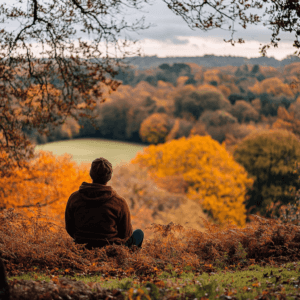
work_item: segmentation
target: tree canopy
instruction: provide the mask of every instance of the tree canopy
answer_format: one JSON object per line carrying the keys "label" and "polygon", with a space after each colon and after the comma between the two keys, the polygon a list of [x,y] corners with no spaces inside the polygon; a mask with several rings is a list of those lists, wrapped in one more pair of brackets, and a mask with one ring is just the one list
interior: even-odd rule
{"label": "tree canopy", "polygon": [[191,199],[202,205],[204,212],[210,216],[214,222],[221,224],[225,224],[228,219],[235,224],[242,227],[245,225],[246,215],[246,210],[244,204],[246,187],[251,187],[253,180],[248,178],[247,173],[243,167],[237,163],[224,147],[207,135],[205,136],[194,135],[187,138],[183,137],[177,140],[173,140],[160,145],[152,145],[144,149],[143,153],[139,153],[131,162],[146,168],[157,183],[168,190],[168,186],[173,190],[179,184],[180,180],[183,181],[184,193]]}
{"label": "tree canopy", "polygon": [[295,164],[300,161],[300,141],[294,134],[288,131],[280,129],[259,132],[250,135],[236,145],[233,155],[236,161],[242,165],[254,180],[253,187],[247,191],[248,197],[246,203],[246,208],[249,213],[259,213],[265,217],[271,217],[269,209],[272,205],[278,203],[278,208],[275,212],[275,216],[278,217],[279,209],[282,205],[294,204],[295,200],[295,193],[300,187],[299,175],[295,170]]}
{"label": "tree canopy", "polygon": [[[33,129],[46,133],[59,124],[63,124],[68,116],[76,119],[80,117],[91,118],[91,112],[98,101],[105,101],[104,90],[115,91],[121,83],[113,78],[118,72],[124,58],[133,54],[139,54],[139,50],[133,51],[131,46],[136,42],[120,38],[125,30],[136,31],[147,29],[143,18],[129,25],[124,18],[120,19],[128,7],[140,10],[149,0],[108,0],[104,1],[76,0],[51,0],[46,2],[37,0],[16,0],[0,5],[0,151],[1,158],[0,171],[7,170],[33,157],[33,147],[24,132]],[[256,14],[249,13],[249,9],[257,8],[264,12],[263,16],[269,15],[266,25],[271,25],[273,32],[270,44],[277,48],[279,39],[277,37],[280,31],[295,32],[296,39],[293,46],[300,49],[298,38],[300,34],[299,26],[300,8],[297,0],[283,2],[278,0],[266,1],[238,1],[234,0],[227,4],[206,0],[202,2],[191,0],[163,0],[171,11],[182,17],[189,27],[193,29],[208,30],[216,28],[224,29],[224,25],[229,24],[228,28],[232,33],[231,44],[244,43],[243,38],[233,41],[234,23],[239,22],[245,30],[248,24],[258,24],[264,20]],[[88,41],[81,38],[80,32],[86,33],[90,36]],[[271,45],[263,45],[261,51],[263,56]],[[19,28],[7,25],[19,22]],[[210,78],[215,74],[206,75]],[[104,44],[104,50],[100,47]]]}

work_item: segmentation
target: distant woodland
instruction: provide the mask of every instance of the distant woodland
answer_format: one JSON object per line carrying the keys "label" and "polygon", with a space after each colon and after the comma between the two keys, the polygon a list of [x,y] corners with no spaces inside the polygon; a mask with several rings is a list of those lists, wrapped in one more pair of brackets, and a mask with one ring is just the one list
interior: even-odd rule
{"label": "distant woodland", "polygon": [[[105,97],[104,103],[97,99],[95,107],[89,111],[94,120],[82,117],[76,120],[70,118],[62,125],[51,128],[49,136],[42,135],[37,131],[29,130],[25,133],[38,144],[57,140],[87,137],[111,139],[141,143],[149,146],[128,165],[115,172],[115,180],[112,184],[118,186],[118,191],[131,201],[130,208],[138,226],[149,224],[150,220],[160,218],[165,222],[173,221],[188,222],[194,217],[193,227],[202,226],[198,221],[198,215],[182,217],[180,203],[187,206],[187,211],[201,212],[209,220],[217,224],[226,224],[228,219],[241,228],[249,221],[252,213],[271,218],[273,213],[276,218],[288,215],[280,210],[295,204],[300,198],[300,163],[300,133],[300,88],[299,84],[300,62],[294,62],[279,68],[257,65],[225,66],[210,68],[191,63],[162,64],[155,68],[144,70],[128,68],[118,75],[121,84],[115,92],[109,92],[101,81],[96,85]],[[51,218],[59,217],[63,225],[66,198],[84,181],[89,181],[89,170],[71,161],[69,157],[57,157],[42,151],[31,163],[29,169],[16,168],[13,176],[4,176],[0,183],[0,190],[3,200],[2,208],[28,208],[40,204]],[[59,94],[61,83],[54,79],[48,86],[52,95]],[[29,88],[29,99],[38,100],[37,86]],[[143,214],[142,223],[138,224],[139,214]],[[154,182],[159,190],[153,189]],[[166,201],[170,207],[163,207]],[[196,203],[199,208],[191,208]],[[193,202],[184,202],[187,198]],[[293,222],[299,222],[298,216]],[[13,187],[8,191],[7,186]]]}
{"label": "distant woodland", "polygon": [[[94,127],[90,120],[84,119],[77,121],[70,119],[64,124],[51,130],[50,136],[43,136],[34,131],[27,132],[30,138],[39,144],[57,140],[85,137],[103,138],[149,144],[158,144],[192,134],[209,135],[215,140],[221,143],[225,141],[228,147],[232,146],[252,132],[264,129],[280,128],[288,130],[299,136],[300,132],[300,85],[294,84],[291,88],[290,83],[299,81],[300,71],[300,62],[295,62],[279,68],[258,65],[228,66],[209,68],[190,63],[163,64],[155,68],[144,70],[129,68],[118,74],[118,78],[122,83],[115,93],[104,93],[106,101],[98,104],[91,113],[94,118]],[[60,82],[52,82],[54,89]],[[100,82],[99,89],[104,89]]]}

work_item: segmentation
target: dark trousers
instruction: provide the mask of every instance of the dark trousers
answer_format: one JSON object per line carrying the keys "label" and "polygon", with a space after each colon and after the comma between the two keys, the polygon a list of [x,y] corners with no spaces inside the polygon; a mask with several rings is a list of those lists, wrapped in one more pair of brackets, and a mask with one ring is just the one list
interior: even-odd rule
{"label": "dark trousers", "polygon": [[[126,241],[125,246],[129,247],[129,248],[134,245],[135,245],[140,248],[141,248],[144,237],[144,234],[142,230],[141,229],[137,229],[133,231],[133,233],[130,238]],[[102,248],[103,246],[102,244],[102,246],[94,244],[94,245],[88,243],[85,247],[86,247],[86,249],[90,250],[93,248]],[[86,244],[82,241],[79,241],[76,243],[75,239],[74,241],[76,244]]]}
{"label": "dark trousers", "polygon": [[129,248],[133,245],[135,245],[141,248],[142,243],[144,238],[144,234],[142,230],[141,229],[137,229],[133,231],[133,233],[130,238],[129,238],[125,244],[125,246],[128,246]]}

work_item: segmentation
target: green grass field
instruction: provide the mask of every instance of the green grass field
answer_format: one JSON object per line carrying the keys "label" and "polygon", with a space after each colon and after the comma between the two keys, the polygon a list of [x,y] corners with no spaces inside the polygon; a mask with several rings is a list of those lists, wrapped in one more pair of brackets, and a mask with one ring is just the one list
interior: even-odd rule
{"label": "green grass field", "polygon": [[[102,288],[109,289],[119,289],[126,299],[166,299],[236,299],[300,299],[300,261],[278,266],[266,266],[252,265],[242,270],[235,268],[231,270],[218,269],[217,273],[203,273],[200,275],[187,270],[183,273],[179,275],[170,264],[169,271],[165,271],[161,273],[155,283],[145,282],[141,283],[137,281],[138,277],[128,277],[120,279],[116,278],[106,278],[101,274],[94,276],[72,276],[72,278],[86,283],[93,282],[98,282]],[[38,272],[38,267],[37,272],[25,274],[18,276],[9,277],[8,280],[18,279],[44,281],[49,282],[55,275],[46,276]],[[62,275],[57,276],[62,278]]]}

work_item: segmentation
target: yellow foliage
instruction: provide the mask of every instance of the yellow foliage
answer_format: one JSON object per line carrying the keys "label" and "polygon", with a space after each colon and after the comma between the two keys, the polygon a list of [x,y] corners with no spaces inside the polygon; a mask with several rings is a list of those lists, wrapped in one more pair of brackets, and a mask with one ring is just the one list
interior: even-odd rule
{"label": "yellow foliage", "polygon": [[209,136],[201,136],[195,135],[185,139],[185,137],[162,144],[156,146],[152,145],[144,149],[144,153],[138,153],[131,163],[137,163],[142,167],[146,167],[153,178],[162,178],[175,175],[182,175],[188,186],[186,193],[187,197],[200,203],[211,215],[213,220],[221,224],[225,224],[228,219],[238,226],[244,226],[246,218],[245,214],[246,210],[243,203],[245,199],[246,188],[252,186],[253,180],[248,178],[244,168],[234,161],[233,157],[226,151],[225,146],[221,146],[218,142],[214,140]]}

